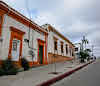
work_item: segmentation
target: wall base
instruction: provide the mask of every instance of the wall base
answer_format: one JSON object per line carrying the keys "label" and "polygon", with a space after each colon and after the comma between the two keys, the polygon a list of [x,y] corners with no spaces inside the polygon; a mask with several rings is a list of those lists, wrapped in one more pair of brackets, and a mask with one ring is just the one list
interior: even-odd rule
{"label": "wall base", "polygon": [[48,64],[50,64],[56,62],[69,61],[73,60],[74,58],[69,57],[60,55],[55,54],[57,55],[52,54],[54,53],[49,53],[48,56]]}

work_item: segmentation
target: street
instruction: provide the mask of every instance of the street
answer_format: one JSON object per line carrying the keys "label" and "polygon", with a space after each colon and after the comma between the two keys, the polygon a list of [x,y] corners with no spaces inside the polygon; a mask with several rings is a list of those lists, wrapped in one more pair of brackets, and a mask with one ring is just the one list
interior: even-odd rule
{"label": "street", "polygon": [[59,81],[52,85],[53,86],[100,86],[100,58],[99,60],[95,62],[80,70],[76,72],[70,76],[63,79],[64,80]]}

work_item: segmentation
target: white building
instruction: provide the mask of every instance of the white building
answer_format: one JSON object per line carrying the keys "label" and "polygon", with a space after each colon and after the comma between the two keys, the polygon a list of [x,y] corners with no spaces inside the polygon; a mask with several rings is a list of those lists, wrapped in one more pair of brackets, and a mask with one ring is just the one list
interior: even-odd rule
{"label": "white building", "polygon": [[[73,42],[71,42],[59,32],[52,26],[50,24],[46,24],[41,26],[44,28],[47,32],[48,30],[48,59],[50,60],[47,60],[51,63],[54,61],[59,61],[70,60],[74,59],[74,45],[71,43]],[[57,58],[54,58],[55,57]]]}
{"label": "white building", "polygon": [[76,43],[75,46],[75,58],[78,59],[79,59],[80,56],[79,53],[81,49],[81,43]]}
{"label": "white building", "polygon": [[[20,66],[20,59],[24,57],[29,61],[30,65],[35,64],[47,64],[47,43],[48,33],[38,25],[21,14],[13,9],[14,8],[9,7],[8,5],[1,1],[0,2],[0,61],[1,63],[3,59],[4,60],[8,58],[12,59],[14,62]],[[34,56],[32,56],[32,53],[34,53]]]}
{"label": "white building", "polygon": [[[53,63],[55,59],[56,62],[61,61],[70,60],[74,59],[74,45],[65,37],[50,25],[48,24],[42,26],[42,27],[38,25],[18,12],[14,10],[14,9],[10,7],[6,4],[4,2],[0,1],[0,63],[1,65],[2,61],[8,58],[8,59],[12,59],[18,66],[21,66],[21,58],[26,58],[29,62],[30,66],[40,64],[44,64]],[[54,58],[55,57],[57,58]]]}

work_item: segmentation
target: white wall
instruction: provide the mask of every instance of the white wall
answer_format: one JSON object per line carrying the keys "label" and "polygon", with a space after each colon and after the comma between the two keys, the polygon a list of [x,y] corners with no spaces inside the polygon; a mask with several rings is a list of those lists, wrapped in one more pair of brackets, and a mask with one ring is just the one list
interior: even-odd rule
{"label": "white wall", "polygon": [[[59,36],[55,33],[51,31],[49,32],[47,33],[49,33],[48,40],[48,52],[53,53],[54,53],[54,41],[53,37],[59,38],[58,39],[57,44],[58,44],[57,48],[58,47],[57,51],[58,49],[58,54],[61,55],[61,40],[64,44],[63,43],[64,56],[66,56],[70,57],[69,47],[69,43],[68,42],[64,40]],[[66,43],[68,46],[68,54],[66,54]]]}
{"label": "white wall", "polygon": [[[26,39],[27,38],[28,40],[28,34],[29,28],[25,25],[17,21],[11,17],[10,17],[6,15],[4,17],[4,22],[2,31],[2,35],[3,41],[0,49],[2,50],[2,54],[1,55],[2,59],[6,59],[8,57],[9,47],[10,38],[11,34],[10,27],[12,26],[18,29],[20,29],[20,30],[25,32],[25,34],[23,38],[23,48],[22,53],[23,57],[25,57],[29,60],[31,61],[32,58],[30,56],[28,52],[29,50],[28,45],[25,41],[24,43],[24,39]],[[45,41],[45,37],[44,34],[42,34],[38,32],[31,29],[31,32],[30,37],[31,41],[30,45],[32,45],[32,35],[33,37],[33,47],[37,50],[33,50],[35,51],[35,57],[34,59],[36,62],[37,58],[37,52],[38,46],[37,39],[40,39]]]}

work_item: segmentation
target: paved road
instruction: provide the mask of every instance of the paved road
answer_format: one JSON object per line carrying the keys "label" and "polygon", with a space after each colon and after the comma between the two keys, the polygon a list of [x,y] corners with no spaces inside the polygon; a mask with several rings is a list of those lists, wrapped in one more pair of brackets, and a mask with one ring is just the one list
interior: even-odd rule
{"label": "paved road", "polygon": [[53,86],[100,86],[100,60],[97,61],[92,64],[91,64],[84,68],[79,71],[78,71],[70,76],[66,78],[65,78],[62,80],[52,85]]}

